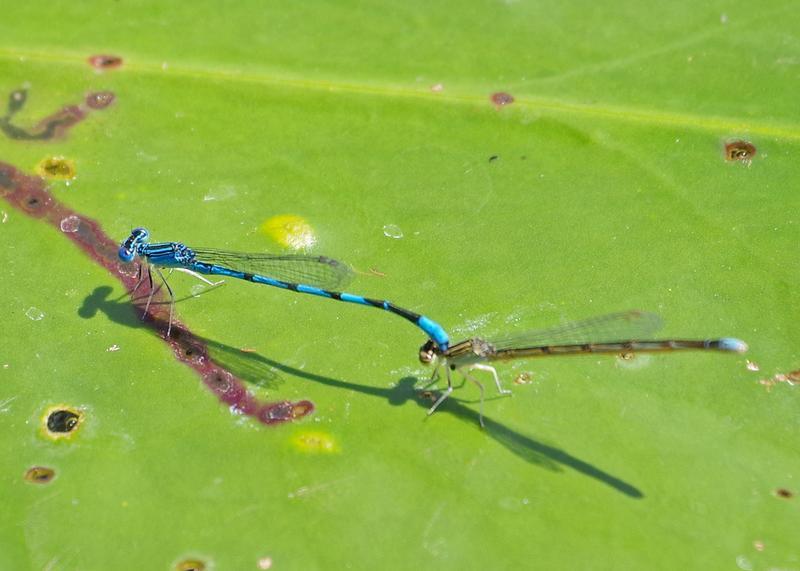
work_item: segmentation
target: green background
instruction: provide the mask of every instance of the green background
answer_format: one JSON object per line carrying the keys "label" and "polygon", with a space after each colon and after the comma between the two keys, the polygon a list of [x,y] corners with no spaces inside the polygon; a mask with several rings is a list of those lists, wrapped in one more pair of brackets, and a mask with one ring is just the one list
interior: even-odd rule
{"label": "green background", "polygon": [[[778,487],[799,493],[797,388],[786,382],[767,387],[757,381],[800,368],[798,237],[800,13],[783,2],[648,3],[464,2],[213,3],[202,0],[177,6],[159,2],[6,2],[0,21],[0,96],[27,85],[29,103],[14,121],[26,127],[90,91],[111,90],[118,96],[113,106],[93,113],[59,141],[24,143],[0,137],[0,160],[31,174],[40,160],[59,154],[76,161],[77,179],[50,185],[54,196],[122,240],[134,225],[147,225],[154,239],[240,250],[280,250],[258,227],[280,213],[303,216],[318,233],[314,252],[342,259],[364,273],[348,289],[417,310],[441,322],[455,338],[512,332],[624,309],[655,310],[667,321],[664,336],[737,336],[747,341],[758,372],[747,369],[744,355],[696,354],[641,356],[630,362],[595,356],[519,362],[498,367],[514,396],[486,401],[487,430],[477,424],[477,389],[467,386],[430,418],[411,386],[429,374],[416,360],[421,332],[387,313],[235,282],[177,306],[181,320],[210,341],[221,362],[242,373],[260,399],[311,399],[318,410],[302,421],[270,428],[231,413],[121,299],[86,320],[77,311],[97,287],[113,286],[112,299],[124,293],[118,282],[51,227],[2,203],[0,374],[0,500],[0,569],[170,569],[184,557],[202,558],[213,569],[257,569],[260,558],[271,558],[273,569],[409,568],[798,569],[798,498],[776,498]],[[84,408],[86,419],[72,438],[53,443],[40,434],[41,416],[54,403]],[[750,165],[724,160],[724,142],[744,137],[759,149]],[[31,485],[21,477],[32,464],[54,467],[57,478],[47,485]],[[123,56],[123,67],[98,73],[85,60],[98,52]],[[298,448],[295,440],[309,434],[335,443],[330,451]],[[516,102],[498,109],[489,99],[496,90],[512,93]],[[178,275],[171,282],[184,296],[196,282]],[[533,383],[514,386],[512,378],[531,370]],[[383,235],[389,223],[403,230],[400,240]],[[41,322],[25,317],[30,306],[45,313]]]}

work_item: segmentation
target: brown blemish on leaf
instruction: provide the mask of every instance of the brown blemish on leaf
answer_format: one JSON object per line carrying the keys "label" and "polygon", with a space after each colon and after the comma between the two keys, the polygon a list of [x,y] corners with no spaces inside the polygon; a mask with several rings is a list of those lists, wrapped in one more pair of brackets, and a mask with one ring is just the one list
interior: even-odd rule
{"label": "brown blemish on leaf", "polygon": [[118,68],[122,65],[123,61],[121,57],[112,55],[104,55],[94,55],[88,58],[88,63],[93,67],[97,69],[113,69]]}
{"label": "brown blemish on leaf", "polygon": [[504,106],[509,105],[514,102],[514,98],[511,94],[504,92],[494,92],[490,98],[493,104],[499,108]]}
{"label": "brown blemish on leaf", "polygon": [[108,91],[102,91],[100,92],[93,92],[86,95],[85,100],[86,105],[92,109],[98,110],[99,109],[104,109],[114,102],[115,98],[115,93]]}
{"label": "brown blemish on leaf", "polygon": [[742,140],[737,140],[733,141],[730,141],[725,144],[725,156],[728,161],[739,161],[747,163],[750,163],[757,152],[756,147],[750,142]]}
{"label": "brown blemish on leaf", "polygon": [[39,466],[35,466],[28,469],[25,474],[24,478],[31,483],[44,484],[49,483],[55,476],[55,471],[51,468]]}
{"label": "brown blemish on leaf", "polygon": [[108,91],[91,93],[86,96],[84,102],[78,105],[68,105],[41,120],[33,127],[21,127],[11,122],[14,117],[25,105],[27,101],[27,89],[19,89],[12,92],[9,96],[6,113],[0,119],[0,131],[12,140],[49,140],[63,136],[69,129],[84,119],[90,111],[103,109],[112,103],[115,98],[114,94]]}

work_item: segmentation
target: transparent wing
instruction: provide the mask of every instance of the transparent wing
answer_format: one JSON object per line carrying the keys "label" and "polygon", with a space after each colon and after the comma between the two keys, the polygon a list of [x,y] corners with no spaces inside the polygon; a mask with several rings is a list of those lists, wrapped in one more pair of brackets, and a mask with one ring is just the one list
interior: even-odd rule
{"label": "transparent wing", "polygon": [[342,262],[323,256],[294,255],[290,254],[278,255],[259,253],[242,253],[210,249],[192,248],[197,261],[223,266],[233,270],[256,274],[292,283],[304,284],[330,290],[339,290],[353,278],[353,270]]}
{"label": "transparent wing", "polygon": [[595,317],[550,328],[523,332],[488,341],[498,350],[557,345],[564,345],[639,340],[645,340],[662,327],[662,319],[654,314],[634,310]]}

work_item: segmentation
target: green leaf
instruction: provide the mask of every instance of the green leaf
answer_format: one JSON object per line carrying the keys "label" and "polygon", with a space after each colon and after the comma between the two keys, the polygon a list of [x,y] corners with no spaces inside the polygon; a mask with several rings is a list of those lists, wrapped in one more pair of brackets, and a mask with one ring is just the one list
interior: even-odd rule
{"label": "green leaf", "polygon": [[[4,6],[0,27],[0,100],[9,102],[0,137],[1,294],[0,389],[3,518],[0,524],[0,569],[176,569],[195,560],[210,569],[413,568],[795,569],[798,478],[798,334],[800,124],[796,100],[800,15],[788,3],[563,3],[509,2],[300,3],[17,3]],[[486,386],[485,429],[479,427],[479,391],[468,382],[428,418],[429,396],[418,392],[430,373],[416,359],[424,334],[392,314],[230,279],[194,298],[192,276],[173,274],[177,317],[194,335],[169,346],[130,303],[117,270],[113,245],[137,226],[147,226],[154,240],[242,251],[293,251],[276,231],[289,222],[302,231],[309,253],[347,261],[358,273],[349,291],[399,304],[441,322],[456,341],[477,334],[491,337],[627,309],[655,311],[667,321],[663,336],[685,338],[740,337],[751,346],[745,356],[709,352],[540,359],[502,363],[497,370],[513,396],[497,397],[492,379],[476,371]],[[213,363],[242,381],[257,402],[313,402],[312,414],[271,425],[230,410],[206,369]],[[11,203],[36,189],[40,172],[51,203]],[[61,438],[47,433],[47,415],[63,409],[50,424],[74,424]]]}

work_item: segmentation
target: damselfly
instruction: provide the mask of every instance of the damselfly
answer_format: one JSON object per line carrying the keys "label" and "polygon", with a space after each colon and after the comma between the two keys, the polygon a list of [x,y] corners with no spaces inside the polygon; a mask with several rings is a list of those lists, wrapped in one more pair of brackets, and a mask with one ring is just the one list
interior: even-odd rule
{"label": "damselfly", "polygon": [[[178,242],[149,243],[149,232],[143,228],[135,228],[127,239],[121,243],[118,254],[122,261],[131,262],[138,256],[144,263],[150,283],[150,295],[144,312],[148,309],[153,293],[152,266],[165,285],[170,297],[170,321],[167,332],[169,338],[173,314],[174,294],[160,268],[176,269],[187,272],[208,283],[200,274],[226,276],[298,292],[381,309],[396,314],[414,324],[426,333],[436,348],[443,351],[448,349],[448,335],[440,325],[429,318],[397,306],[390,302],[336,291],[350,280],[353,272],[347,265],[325,256],[294,255],[290,254],[278,255],[259,253],[250,254],[203,248],[191,248]],[[131,293],[135,293],[146,278],[140,264],[138,282]]]}
{"label": "damselfly", "polygon": [[523,358],[594,353],[605,353],[618,354],[691,350],[711,350],[740,353],[747,351],[747,344],[735,338],[696,340],[678,339],[646,340],[663,325],[661,319],[655,314],[636,311],[628,311],[606,315],[566,324],[547,329],[528,331],[488,341],[478,337],[471,338],[441,350],[431,339],[420,348],[419,358],[422,363],[436,365],[430,382],[435,382],[440,368],[445,367],[447,386],[427,413],[432,414],[452,392],[451,371],[459,371],[465,378],[478,386],[481,393],[481,424],[483,425],[484,386],[470,373],[475,370],[491,373],[498,390],[503,395],[511,392],[502,387],[496,369],[486,362],[510,360]]}

